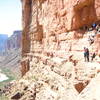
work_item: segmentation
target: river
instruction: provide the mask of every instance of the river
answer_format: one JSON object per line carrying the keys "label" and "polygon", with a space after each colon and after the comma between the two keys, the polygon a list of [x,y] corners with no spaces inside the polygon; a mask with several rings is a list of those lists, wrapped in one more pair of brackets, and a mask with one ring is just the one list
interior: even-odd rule
{"label": "river", "polygon": [[0,82],[2,82],[9,79],[6,75],[0,72]]}

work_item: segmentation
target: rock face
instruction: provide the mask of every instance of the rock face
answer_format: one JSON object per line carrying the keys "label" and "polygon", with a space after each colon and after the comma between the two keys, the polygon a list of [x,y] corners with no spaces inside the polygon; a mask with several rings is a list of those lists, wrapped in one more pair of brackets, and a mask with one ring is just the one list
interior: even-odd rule
{"label": "rock face", "polygon": [[13,49],[17,49],[21,48],[21,44],[22,36],[22,32],[20,31],[14,31],[13,35],[8,38],[6,42],[6,51],[9,51]]}
{"label": "rock face", "polygon": [[[23,16],[23,27],[22,46],[22,55],[24,56],[31,52],[41,52],[46,54],[46,52],[51,52],[53,55],[55,51],[63,50],[64,52],[69,51],[72,46],[71,40],[74,39],[83,37],[84,31],[79,31],[79,29],[85,26],[87,26],[99,21],[100,19],[100,13],[99,0],[36,0],[22,0],[22,4],[23,12],[22,10]],[[62,54],[64,54],[63,52]],[[68,32],[69,31],[71,32]]]}
{"label": "rock face", "polygon": [[[22,47],[23,54],[32,51],[34,51],[34,48],[41,49],[41,48],[34,46],[37,45],[41,45],[40,47],[46,48],[49,49],[49,48],[56,49],[57,47],[53,46],[58,44],[62,39],[66,40],[68,36],[67,31],[71,31],[75,29],[78,29],[86,25],[86,26],[91,24],[95,22],[100,20],[100,13],[99,0],[52,0],[36,0],[22,0],[23,8],[23,45],[22,44],[23,48]],[[42,44],[43,45],[39,44],[38,42],[41,42]],[[52,43],[52,47],[50,46]],[[25,42],[25,46],[24,44]]]}
{"label": "rock face", "polygon": [[22,74],[21,72],[22,76],[26,74],[25,73],[29,71],[30,68],[29,63],[29,59],[24,59],[21,63],[21,67],[22,65],[21,70]]}
{"label": "rock face", "polygon": [[100,57],[100,34],[97,34],[95,41],[95,43],[96,49]]}

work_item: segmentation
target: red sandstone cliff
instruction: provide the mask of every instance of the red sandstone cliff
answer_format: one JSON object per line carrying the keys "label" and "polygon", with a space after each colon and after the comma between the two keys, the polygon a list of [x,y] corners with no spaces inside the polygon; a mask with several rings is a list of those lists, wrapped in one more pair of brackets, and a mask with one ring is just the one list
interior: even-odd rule
{"label": "red sandstone cliff", "polygon": [[[100,20],[100,8],[99,4],[100,4],[99,0],[22,0],[23,10],[23,47],[22,49],[23,53],[28,53],[26,52],[34,51],[34,47],[36,48],[35,44],[39,41],[39,42],[43,42],[42,43],[41,47],[50,49],[52,43],[53,51],[55,48],[53,46],[54,45],[61,40],[62,37],[60,36],[69,37],[66,35],[68,35],[67,33],[63,35],[62,34],[68,31],[72,31],[72,30],[81,28],[82,27],[87,26],[95,22]],[[49,47],[49,48],[47,47],[48,45]],[[38,46],[37,48],[39,49]],[[25,46],[24,44],[25,42]]]}
{"label": "red sandstone cliff", "polygon": [[[22,47],[22,53],[23,57],[28,56],[29,53],[42,53],[47,56],[55,56],[53,55],[60,57],[66,57],[65,53],[67,53],[71,49],[72,51],[77,50],[82,51],[82,50],[84,46],[88,46],[88,42],[84,43],[83,44],[83,45],[78,48],[76,47],[81,44],[79,40],[79,43],[76,43],[77,40],[73,41],[73,39],[85,38],[84,35],[84,34],[86,30],[82,30],[82,28],[87,27],[85,26],[89,27],[94,23],[99,23],[100,19],[100,8],[99,4],[100,4],[99,0],[22,0],[22,4],[23,12],[22,10],[23,16],[23,28]],[[29,65],[28,60],[26,61],[22,61],[22,74],[24,75],[29,69]],[[99,44],[98,37],[95,41],[95,46],[97,53],[99,50]],[[26,66],[25,64],[26,62]]]}
{"label": "red sandstone cliff", "polygon": [[[81,29],[83,27],[90,26],[94,23],[98,22],[100,19],[100,13],[99,0],[22,0],[22,6],[23,12],[22,10],[23,16],[23,26],[22,45],[22,55],[24,56],[28,54],[26,53],[39,52],[43,52],[41,53],[49,52],[53,53],[54,52],[62,50],[66,52],[69,50],[73,43],[71,43],[72,39],[82,38],[85,32],[84,30],[78,30]],[[75,48],[73,45],[72,49]],[[85,46],[85,45],[86,44],[82,45]],[[82,51],[82,46],[81,49]],[[64,56],[63,53],[62,55]]]}

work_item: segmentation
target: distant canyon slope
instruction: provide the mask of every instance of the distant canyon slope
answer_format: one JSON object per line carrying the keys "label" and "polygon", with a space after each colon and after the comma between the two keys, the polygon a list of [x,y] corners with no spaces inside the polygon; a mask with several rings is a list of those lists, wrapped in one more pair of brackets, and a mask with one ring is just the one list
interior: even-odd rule
{"label": "distant canyon slope", "polygon": [[17,49],[21,48],[21,44],[22,36],[22,31],[14,31],[12,36],[11,34],[11,37],[8,38],[6,44],[6,49],[9,50],[13,49]]}
{"label": "distant canyon slope", "polygon": [[21,45],[22,35],[22,31],[16,30],[18,31],[14,31],[14,33],[9,37],[8,37],[5,35],[2,36],[4,37],[0,37],[0,44],[3,44],[1,45],[0,46],[0,68],[5,68],[10,70],[14,72],[20,73],[20,69],[19,69],[21,57]]}

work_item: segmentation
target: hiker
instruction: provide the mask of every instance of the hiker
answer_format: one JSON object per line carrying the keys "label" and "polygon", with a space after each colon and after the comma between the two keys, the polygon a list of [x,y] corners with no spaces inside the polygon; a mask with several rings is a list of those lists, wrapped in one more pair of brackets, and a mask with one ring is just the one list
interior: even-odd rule
{"label": "hiker", "polygon": [[84,57],[85,61],[88,61],[89,63],[89,49],[85,47],[84,48]]}
{"label": "hiker", "polygon": [[88,37],[88,40],[90,45],[94,43],[94,34],[92,37],[92,35]]}
{"label": "hiker", "polygon": [[99,30],[100,26],[98,24],[96,27],[97,32]]}
{"label": "hiker", "polygon": [[93,59],[94,59],[96,55],[95,52],[94,52],[91,57],[91,61],[93,61]]}
{"label": "hiker", "polygon": [[86,62],[86,48],[84,46],[84,58]]}
{"label": "hiker", "polygon": [[97,25],[95,22],[93,25],[92,23],[92,28],[95,29]]}
{"label": "hiker", "polygon": [[90,49],[86,48],[86,56],[88,63],[89,61],[89,50]]}

